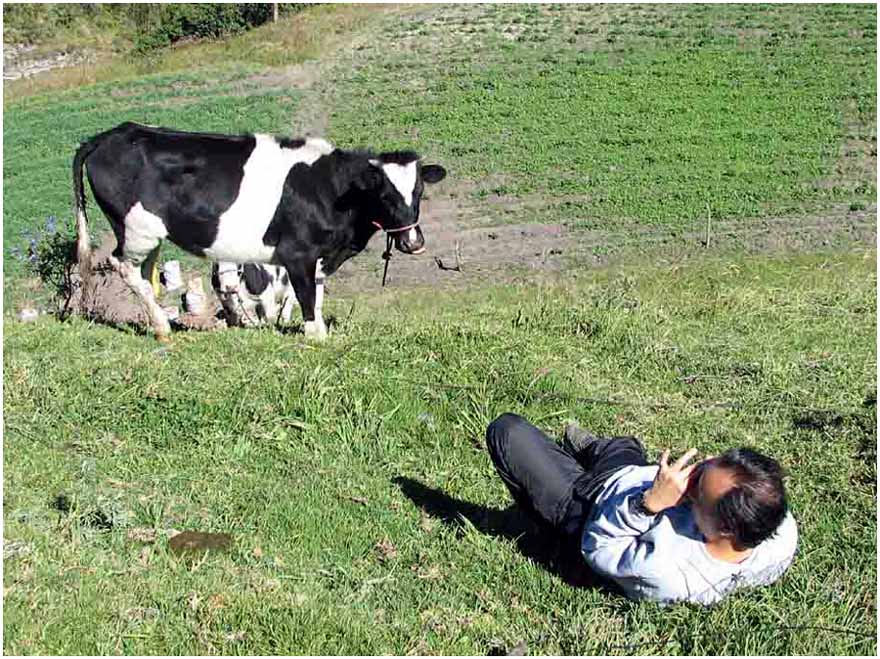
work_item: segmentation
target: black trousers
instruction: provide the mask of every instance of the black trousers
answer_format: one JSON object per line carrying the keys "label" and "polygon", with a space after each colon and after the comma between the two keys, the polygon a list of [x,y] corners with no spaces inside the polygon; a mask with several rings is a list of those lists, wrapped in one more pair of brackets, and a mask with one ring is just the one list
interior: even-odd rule
{"label": "black trousers", "polygon": [[489,425],[486,435],[488,451],[499,474],[518,505],[543,526],[548,526],[567,540],[579,543],[584,524],[597,495],[605,482],[614,472],[628,465],[644,466],[648,464],[642,444],[635,437],[598,438],[577,455],[577,459],[537,428],[518,415],[507,413],[499,417]]}

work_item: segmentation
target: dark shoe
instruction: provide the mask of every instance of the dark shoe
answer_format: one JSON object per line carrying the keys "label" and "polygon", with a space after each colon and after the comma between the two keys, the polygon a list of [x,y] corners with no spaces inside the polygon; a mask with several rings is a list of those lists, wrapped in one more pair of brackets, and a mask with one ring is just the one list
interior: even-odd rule
{"label": "dark shoe", "polygon": [[591,442],[595,441],[598,438],[582,428],[572,421],[566,424],[564,431],[563,446],[573,457],[576,457],[584,451]]}

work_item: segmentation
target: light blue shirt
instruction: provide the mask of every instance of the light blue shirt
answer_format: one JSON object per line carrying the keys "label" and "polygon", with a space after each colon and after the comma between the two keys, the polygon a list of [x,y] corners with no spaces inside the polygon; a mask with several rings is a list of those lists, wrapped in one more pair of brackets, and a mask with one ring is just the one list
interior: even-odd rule
{"label": "light blue shirt", "polygon": [[646,599],[666,603],[688,601],[706,605],[715,604],[736,588],[769,584],[779,578],[790,565],[796,552],[798,536],[796,523],[789,512],[774,535],[755,547],[743,562],[732,563],[712,557],[707,551],[704,538],[697,527],[689,503],[668,509],[656,515],[646,515],[630,510],[630,500],[651,486],[658,470],[657,466],[629,466],[613,474],[599,494],[584,529],[581,552],[592,569],[619,584],[630,598],[638,600]]}

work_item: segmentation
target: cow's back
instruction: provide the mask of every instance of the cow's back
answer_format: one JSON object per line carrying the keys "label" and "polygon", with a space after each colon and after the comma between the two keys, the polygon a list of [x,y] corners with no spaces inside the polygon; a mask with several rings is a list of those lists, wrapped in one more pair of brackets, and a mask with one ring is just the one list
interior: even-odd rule
{"label": "cow's back", "polygon": [[187,251],[217,260],[252,261],[266,262],[272,258],[274,246],[264,244],[265,234],[281,200],[283,186],[291,168],[299,164],[307,167],[334,148],[324,140],[277,138],[266,135],[240,136],[190,132],[126,123],[94,138],[95,145],[85,162],[89,180],[98,202],[120,236],[127,233],[147,244],[156,237],[167,238]]}

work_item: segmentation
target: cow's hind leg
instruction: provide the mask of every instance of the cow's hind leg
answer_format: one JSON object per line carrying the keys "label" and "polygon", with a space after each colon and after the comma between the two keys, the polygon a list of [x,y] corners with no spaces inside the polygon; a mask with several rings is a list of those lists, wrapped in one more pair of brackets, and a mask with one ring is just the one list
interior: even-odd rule
{"label": "cow's hind leg", "polygon": [[121,260],[111,256],[110,261],[112,267],[116,270],[142,303],[148,315],[157,340],[163,342],[170,342],[170,324],[166,314],[157,301],[151,284],[142,276],[141,267],[127,260]]}

